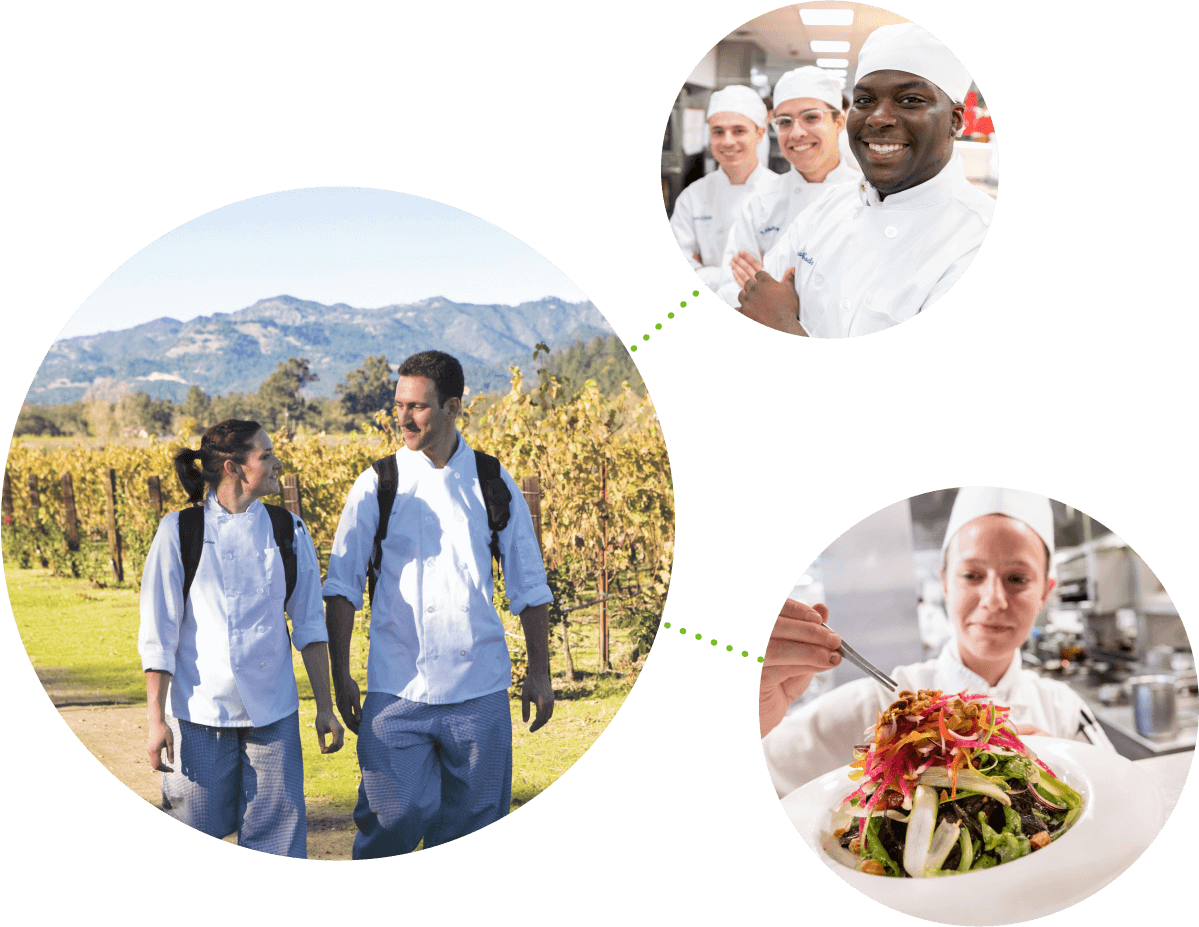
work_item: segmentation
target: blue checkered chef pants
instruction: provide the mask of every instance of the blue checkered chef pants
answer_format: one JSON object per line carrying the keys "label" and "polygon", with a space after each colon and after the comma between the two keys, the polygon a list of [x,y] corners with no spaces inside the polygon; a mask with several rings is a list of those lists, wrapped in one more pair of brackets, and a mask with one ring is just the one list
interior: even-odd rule
{"label": "blue checkered chef pants", "polygon": [[303,764],[297,711],[264,727],[211,727],[169,717],[167,721],[174,736],[175,751],[173,771],[162,775],[162,808],[171,816],[212,837],[223,838],[236,832],[240,846],[278,855],[306,858],[306,815],[303,790]]}
{"label": "blue checkered chef pants", "polygon": [[354,818],[359,830],[353,845],[353,859],[392,856],[412,852],[423,838],[426,849],[471,833],[505,816],[510,809],[512,769],[512,726],[507,690],[455,704],[433,705],[405,700],[385,693],[369,692],[364,700],[357,747],[362,776]]}

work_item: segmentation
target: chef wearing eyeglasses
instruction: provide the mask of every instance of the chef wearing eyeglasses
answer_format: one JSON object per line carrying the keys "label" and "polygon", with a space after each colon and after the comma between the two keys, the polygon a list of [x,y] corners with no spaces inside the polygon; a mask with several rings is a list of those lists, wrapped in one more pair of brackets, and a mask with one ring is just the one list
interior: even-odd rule
{"label": "chef wearing eyeglasses", "polygon": [[739,294],[747,281],[762,268],[761,260],[798,215],[831,185],[860,180],[861,174],[842,159],[838,146],[845,127],[840,86],[828,72],[812,65],[786,72],[777,82],[774,90],[775,114],[768,125],[777,136],[780,150],[791,166],[786,174],[769,176],[744,203],[726,241],[717,294],[736,309]]}
{"label": "chef wearing eyeglasses", "polygon": [[711,94],[707,112],[712,154],[720,167],[686,187],[679,196],[670,221],[671,229],[685,257],[705,284],[715,291],[720,275],[720,264],[729,230],[741,206],[760,184],[776,176],[759,161],[756,149],[766,130],[767,108],[758,93],[749,87],[733,85]]}
{"label": "chef wearing eyeglasses", "polygon": [[757,322],[795,334],[829,338],[856,336],[880,331],[910,319],[939,299],[968,268],[989,228],[995,202],[970,184],[952,143],[964,123],[964,97],[970,86],[971,76],[946,47],[918,26],[910,23],[882,27],[870,35],[861,49],[847,122],[849,141],[865,178],[860,183],[832,187],[796,219],[763,261],[763,270],[747,281],[738,309]]}
{"label": "chef wearing eyeglasses", "polygon": [[[900,690],[939,689],[948,694],[965,690],[986,696],[1011,709],[1010,717],[1020,734],[1041,734],[1083,741],[1114,749],[1079,696],[1065,684],[1023,669],[1020,650],[1056,582],[1048,575],[1054,547],[1053,518],[1048,498],[1034,494],[996,487],[962,487],[957,493],[943,543],[941,581],[955,634],[935,659],[889,671]],[[840,664],[840,637],[823,623],[831,616],[823,604],[813,608],[788,599],[779,615],[767,648],[760,685],[760,722],[768,768],[780,797],[812,779],[852,761],[853,750],[895,696],[870,677],[846,683],[788,713],[788,708],[806,689],[816,673]]]}

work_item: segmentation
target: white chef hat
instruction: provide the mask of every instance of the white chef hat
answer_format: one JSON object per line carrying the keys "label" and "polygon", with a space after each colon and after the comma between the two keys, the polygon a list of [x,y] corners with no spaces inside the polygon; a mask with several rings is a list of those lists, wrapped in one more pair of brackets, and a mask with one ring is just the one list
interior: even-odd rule
{"label": "white chef hat", "polygon": [[773,100],[775,107],[784,102],[795,99],[812,98],[826,102],[837,111],[841,111],[842,92],[839,84],[828,72],[821,68],[813,66],[805,66],[787,72],[780,77],[774,88]]}
{"label": "white chef hat", "polygon": [[763,127],[766,123],[767,109],[763,100],[755,90],[742,85],[731,85],[711,94],[706,118],[710,119],[713,115],[723,112],[735,113],[747,117],[758,127]]}
{"label": "white chef hat", "polygon": [[1019,520],[1034,530],[1045,544],[1051,559],[1054,551],[1054,526],[1052,512],[1049,500],[1043,496],[1018,490],[993,487],[961,487],[955,499],[941,549],[943,558],[950,541],[963,526],[977,518],[990,514],[1002,514]]}
{"label": "white chef hat", "polygon": [[867,38],[859,52],[855,82],[859,82],[870,73],[883,70],[896,70],[911,73],[930,81],[942,90],[956,103],[962,103],[971,85],[971,76],[949,49],[925,30],[912,22],[880,27]]}

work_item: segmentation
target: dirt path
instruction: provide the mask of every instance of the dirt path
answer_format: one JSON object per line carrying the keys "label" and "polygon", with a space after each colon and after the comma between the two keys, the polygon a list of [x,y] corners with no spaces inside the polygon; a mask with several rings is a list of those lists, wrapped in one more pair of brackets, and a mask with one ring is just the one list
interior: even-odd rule
{"label": "dirt path", "polygon": [[[147,733],[145,704],[114,704],[74,684],[67,669],[36,667],[38,676],[59,713],[86,748],[118,779],[138,795],[156,807],[160,804],[160,774],[151,769],[145,755]],[[310,801],[308,805],[308,856],[312,859],[350,859],[355,827],[344,811],[322,810],[321,805]],[[226,839],[236,844],[236,836]]]}

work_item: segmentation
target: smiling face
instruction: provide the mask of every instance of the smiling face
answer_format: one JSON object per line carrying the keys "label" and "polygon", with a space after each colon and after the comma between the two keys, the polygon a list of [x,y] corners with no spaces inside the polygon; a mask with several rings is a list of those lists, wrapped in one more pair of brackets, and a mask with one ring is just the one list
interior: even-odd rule
{"label": "smiling face", "polygon": [[[785,101],[777,106],[774,113],[775,118],[788,117],[793,121],[790,127],[779,132],[778,139],[781,152],[790,164],[809,182],[822,182],[827,175],[839,162],[837,142],[839,133],[845,126],[844,114],[831,112],[828,103],[811,97]],[[810,124],[817,112],[820,118],[814,126]],[[803,119],[804,114],[812,114]]]}
{"label": "smiling face", "polygon": [[280,492],[279,475],[283,466],[280,460],[274,455],[272,442],[265,431],[259,430],[252,440],[244,464],[236,464],[232,461],[227,461],[225,466],[233,466],[235,474],[243,484],[243,491],[249,495],[252,500]]}
{"label": "smiling face", "polygon": [[854,86],[852,105],[847,118],[848,137],[864,175],[883,197],[905,190],[931,179],[946,165],[952,156],[954,136],[964,123],[964,105],[953,103],[945,93],[929,81],[907,72],[884,70],[868,74]]}
{"label": "smiling face", "polygon": [[759,128],[747,117],[736,113],[720,112],[712,115],[708,120],[712,153],[716,161],[724,168],[747,166],[752,162],[757,163],[756,147],[764,132],[764,128]]}
{"label": "smiling face", "polygon": [[965,665],[994,684],[1010,664],[1012,656],[1027,638],[1037,615],[1045,603],[1055,583],[1046,577],[1046,548],[1039,535],[1023,522],[1000,514],[990,514],[970,521],[959,530],[948,545],[942,579],[947,611],[956,629],[960,655]]}
{"label": "smiling face", "polygon": [[398,381],[395,398],[397,419],[405,445],[410,450],[424,452],[433,459],[437,459],[452,446],[456,438],[456,420],[461,407],[461,400],[456,397],[449,397],[441,404],[435,382],[424,376],[401,376]]}

